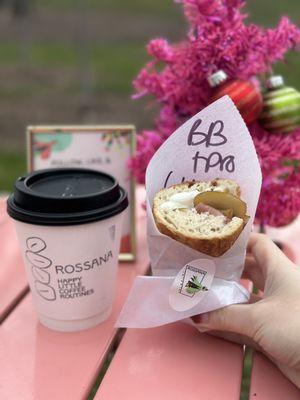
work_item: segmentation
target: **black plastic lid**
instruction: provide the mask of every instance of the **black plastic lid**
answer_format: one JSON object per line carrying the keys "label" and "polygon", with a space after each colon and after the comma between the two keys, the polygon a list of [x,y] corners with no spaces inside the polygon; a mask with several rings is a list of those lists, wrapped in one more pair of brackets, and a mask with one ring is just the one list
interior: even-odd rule
{"label": "black plastic lid", "polygon": [[111,176],[105,173],[87,169],[71,168],[60,168],[58,169],[49,169],[37,171],[17,179],[14,189],[14,193],[9,196],[7,203],[7,210],[9,215],[15,219],[27,223],[41,225],[70,225],[81,224],[100,220],[108,218],[120,213],[128,207],[128,200],[126,192],[121,188],[116,180]]}

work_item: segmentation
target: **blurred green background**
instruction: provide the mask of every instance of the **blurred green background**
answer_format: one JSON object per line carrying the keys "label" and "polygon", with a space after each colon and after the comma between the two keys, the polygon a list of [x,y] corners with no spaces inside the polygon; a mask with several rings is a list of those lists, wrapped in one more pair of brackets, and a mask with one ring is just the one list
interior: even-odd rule
{"label": "blurred green background", "polygon": [[[147,59],[145,44],[150,38],[163,36],[173,41],[183,38],[186,28],[181,6],[169,0],[0,0],[0,191],[9,191],[15,178],[26,170],[25,155],[25,129],[27,124],[60,124],[135,123],[138,128],[151,127],[154,113],[153,109],[146,106],[146,101],[131,101],[132,87],[131,82]],[[274,26],[282,14],[287,14],[297,23],[300,19],[300,7],[299,0],[276,1],[272,0],[248,0],[249,20],[268,26]],[[289,55],[287,65],[277,65],[276,70],[285,74],[287,84],[300,88],[300,53]]]}

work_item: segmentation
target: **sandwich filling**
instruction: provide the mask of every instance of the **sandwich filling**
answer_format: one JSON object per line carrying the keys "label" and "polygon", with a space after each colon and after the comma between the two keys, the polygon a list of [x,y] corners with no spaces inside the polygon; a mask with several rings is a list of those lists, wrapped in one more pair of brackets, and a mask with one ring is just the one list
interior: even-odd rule
{"label": "sandwich filling", "polygon": [[[215,237],[223,237],[238,229],[244,225],[244,219],[234,215],[234,210],[228,207],[227,200],[223,206],[214,207],[210,204],[198,200],[200,193],[209,192],[216,192],[228,193],[227,197],[233,197],[236,203],[239,201],[239,188],[234,182],[227,180],[215,180],[210,182],[200,182],[190,185],[183,191],[182,185],[176,185],[160,192],[156,197],[155,202],[158,212],[170,228],[174,228],[178,231],[191,237],[200,238],[202,237],[207,239]],[[227,196],[221,195],[220,201]],[[218,198],[217,193],[213,197]]]}

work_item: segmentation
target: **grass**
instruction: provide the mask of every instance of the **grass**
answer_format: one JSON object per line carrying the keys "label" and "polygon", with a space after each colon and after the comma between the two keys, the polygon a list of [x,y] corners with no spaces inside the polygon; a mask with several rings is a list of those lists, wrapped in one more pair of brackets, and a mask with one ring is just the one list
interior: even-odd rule
{"label": "grass", "polygon": [[173,0],[107,0],[76,0],[78,1],[70,0],[40,0],[38,5],[54,9],[79,9],[84,5],[95,10],[100,10],[106,12],[113,12],[139,15],[140,14],[155,15],[159,14],[164,15],[168,18],[177,18],[181,13],[181,6],[174,4]]}
{"label": "grass", "polygon": [[251,374],[252,362],[253,352],[250,348],[246,348],[244,358],[243,373],[242,378],[241,393],[240,400],[248,400],[249,398],[250,383],[251,379]]}
{"label": "grass", "polygon": [[[91,57],[90,61],[91,69],[95,72],[96,82],[96,91],[119,93],[130,93],[131,87],[131,81],[147,58],[145,50],[145,42],[137,37],[134,41],[120,41],[102,45],[93,45],[90,49]],[[87,0],[88,7],[94,7],[97,12],[106,11],[132,14],[137,16],[141,14],[149,16],[162,15],[168,20],[174,19],[174,30],[178,23],[182,23],[181,5],[173,4],[172,0],[165,1],[157,0],[100,0]],[[32,43],[29,58],[34,68],[77,68],[82,61],[75,42],[72,44],[64,42],[62,37],[62,42]],[[262,2],[252,0],[247,2],[252,21],[269,26],[278,22],[279,16],[285,12],[296,19],[299,14],[298,0],[288,0],[283,3],[266,0]],[[298,54],[291,54],[287,60],[287,64],[279,64],[275,67],[275,71],[284,74],[291,85],[300,86],[300,77],[297,73],[300,67],[300,58]],[[0,60],[2,65],[16,65],[20,60],[20,50],[17,42],[0,42]],[[83,1],[61,0],[41,0],[38,6],[55,9],[79,9]],[[15,89],[12,89],[12,94],[5,92],[8,96],[13,95]],[[34,90],[40,90],[39,84]]]}
{"label": "grass", "polygon": [[264,26],[273,26],[278,23],[281,15],[287,15],[295,22],[299,21],[300,13],[299,4],[299,0],[287,0],[283,1],[265,0],[264,1],[258,0],[247,0],[247,10],[249,11],[251,19],[254,22]]}
{"label": "grass", "polygon": [[[94,90],[96,95],[112,94],[118,96],[128,102],[132,89],[131,82],[147,59],[145,48],[145,38],[142,34],[129,39],[115,37],[109,44],[93,42],[90,48],[90,56],[89,66],[92,72]],[[82,7],[88,8],[95,13],[110,13],[118,15],[134,15],[136,19],[140,17],[149,18],[156,24],[156,16],[171,22],[174,26],[174,32],[178,32],[178,27],[183,25],[182,6],[178,4],[174,4],[173,0],[72,0],[40,0],[34,4],[38,9],[49,10],[56,12],[79,12]],[[80,83],[68,78],[68,73],[72,76],[77,76],[74,72],[80,67],[81,59],[76,42],[72,43],[64,41],[63,33],[61,40],[56,42],[40,42],[38,37],[31,40],[29,57],[30,67],[33,71],[50,71],[54,74],[59,74],[62,69],[67,79],[59,81],[59,95],[67,94],[77,96],[82,89]],[[299,20],[299,0],[286,0],[282,2],[271,0],[248,0],[247,8],[251,16],[248,20],[267,26],[275,26],[282,14],[288,14],[295,20]],[[43,75],[37,80],[31,77],[20,80],[2,80],[0,87],[0,95],[1,105],[5,101],[13,107],[15,99],[19,105],[21,100],[35,101],[35,96],[47,96],[50,83],[43,81]],[[7,190],[11,187],[13,178],[20,174],[25,165],[25,158],[23,154],[1,149],[0,154],[0,190]],[[14,41],[0,41],[0,66],[4,68],[3,77],[6,70],[16,68],[22,61],[21,51],[18,42]],[[286,64],[278,63],[273,70],[286,76],[287,84],[300,88],[300,59],[299,54],[293,54],[288,55]],[[158,24],[157,37],[162,33]],[[56,90],[54,86],[50,90]]]}
{"label": "grass", "polygon": [[[96,92],[99,88],[103,92],[127,94],[128,96],[132,89],[131,82],[147,59],[147,55],[145,49],[144,44],[134,42],[124,43],[119,43],[115,42],[108,45],[103,44],[90,46],[90,66],[94,73],[95,79],[95,86]],[[81,57],[75,44],[50,42],[46,43],[34,43],[30,48],[29,59],[32,67],[37,70],[49,69],[53,70],[62,68],[71,70],[78,69],[81,62]],[[40,84],[25,81],[21,84],[12,82],[8,86],[0,85],[0,98],[10,98],[37,93],[41,93],[42,88]],[[15,66],[19,60],[18,45],[15,43],[0,43],[0,60],[5,59],[5,65]],[[74,85],[76,88],[76,81]]]}
{"label": "grass", "polygon": [[19,61],[20,54],[19,47],[16,43],[12,42],[3,42],[3,40],[0,44],[0,59],[1,65],[13,64]]}
{"label": "grass", "polygon": [[287,84],[297,88],[300,90],[300,74],[297,72],[300,71],[300,55],[294,52],[292,52],[287,54],[286,60],[285,62],[277,63],[274,68],[274,72],[283,75],[286,83]]}
{"label": "grass", "polygon": [[[141,14],[166,16],[168,18],[181,18],[182,10],[181,4],[176,4],[174,0],[100,0],[50,0],[39,0],[39,6],[54,9],[74,9],[82,7],[84,2],[87,7],[102,11],[123,13],[140,15]],[[273,25],[278,19],[278,15],[286,14],[294,17],[295,22],[299,16],[299,0],[287,0],[283,2],[271,0],[248,0],[247,9],[251,14],[251,19],[255,22],[265,25]]]}
{"label": "grass", "polygon": [[25,153],[10,151],[0,151],[0,192],[10,192],[12,189],[16,178],[20,176],[26,172],[26,160]]}
{"label": "grass", "polygon": [[66,43],[48,42],[46,43],[35,43],[31,46],[30,53],[30,58],[32,63],[36,68],[69,66],[74,67],[79,61],[80,56],[74,42],[74,46]]}
{"label": "grass", "polygon": [[96,90],[100,89],[105,92],[121,93],[125,94],[129,97],[132,90],[132,81],[146,60],[147,56],[144,47],[139,44],[133,43],[125,45],[99,46],[94,49],[92,57],[94,69],[96,73]]}
{"label": "grass", "polygon": [[34,85],[26,83],[22,83],[22,84],[11,86],[10,87],[0,86],[0,99],[2,102],[5,101],[10,101],[8,100],[14,101],[15,99],[26,98],[31,95],[37,92],[38,88],[38,85]]}
{"label": "grass", "polygon": [[110,365],[110,364],[115,352],[110,352],[102,367],[100,372],[95,381],[90,393],[89,394],[87,398],[87,400],[93,400],[103,379]]}
{"label": "grass", "polygon": [[[91,47],[91,59],[90,66],[93,72],[95,84],[94,88],[96,92],[106,93],[125,94],[128,98],[132,90],[132,81],[142,66],[148,58],[144,46],[138,43],[116,43],[109,45],[96,45]],[[74,69],[78,68],[80,58],[76,47],[65,43],[53,43],[41,44],[32,45],[30,58],[34,68],[39,69],[47,68],[48,69]],[[274,67],[274,72],[282,74],[286,77],[286,83],[292,86],[300,87],[300,76],[294,72],[300,70],[300,59],[299,54],[289,53],[285,63],[279,63]],[[24,82],[15,85],[12,83],[8,86],[0,86],[0,98],[6,99],[19,97],[23,97],[37,93],[41,93],[42,88],[41,84]],[[10,54],[4,63],[13,65],[16,61],[17,49],[17,45],[0,43],[0,60],[3,54]],[[73,86],[66,86],[64,90],[70,90],[75,91],[81,90],[75,81]]]}

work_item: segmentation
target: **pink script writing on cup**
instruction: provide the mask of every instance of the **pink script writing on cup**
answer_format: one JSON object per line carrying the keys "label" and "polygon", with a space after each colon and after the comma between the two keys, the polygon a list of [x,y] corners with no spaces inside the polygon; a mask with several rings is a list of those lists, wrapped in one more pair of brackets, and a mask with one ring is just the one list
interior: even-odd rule
{"label": "pink script writing on cup", "polygon": [[46,243],[41,238],[35,237],[28,237],[26,243],[27,249],[25,255],[31,266],[31,270],[34,280],[34,285],[37,293],[44,299],[48,301],[54,301],[56,298],[56,294],[54,288],[50,284],[51,276],[47,269],[52,265],[52,261],[48,258],[43,255],[44,250],[47,248]]}

